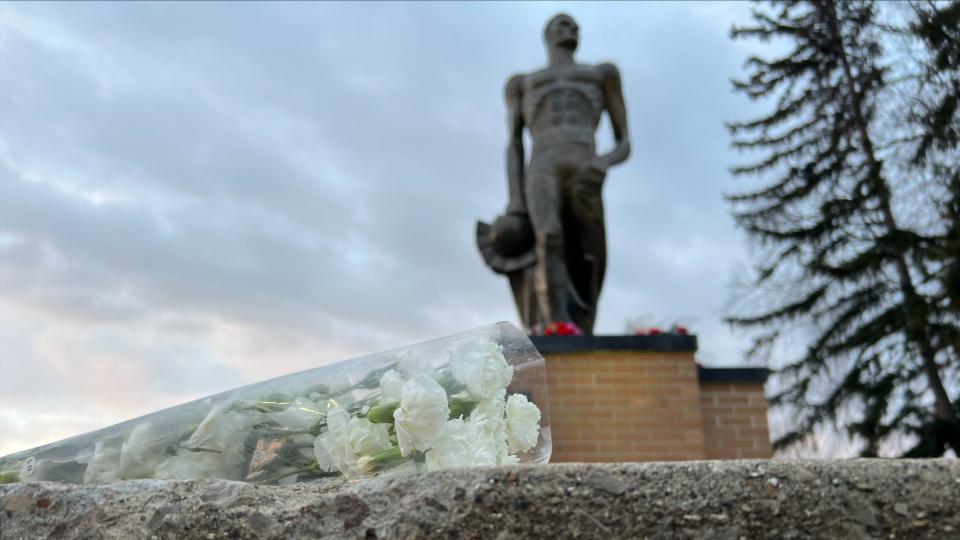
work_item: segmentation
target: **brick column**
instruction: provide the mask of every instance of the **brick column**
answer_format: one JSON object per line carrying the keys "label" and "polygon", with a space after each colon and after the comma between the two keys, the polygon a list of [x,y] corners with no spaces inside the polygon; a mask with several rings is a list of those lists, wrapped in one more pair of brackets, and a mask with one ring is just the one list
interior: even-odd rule
{"label": "brick column", "polygon": [[767,402],[764,392],[763,381],[756,372],[761,370],[714,369],[701,371],[701,403],[704,426],[706,457],[710,459],[730,459],[771,458],[772,452],[767,420]]}
{"label": "brick column", "polygon": [[[767,370],[714,370],[701,368],[695,363],[696,340],[695,336],[592,336],[536,337],[534,343],[545,357],[553,447],[551,462],[577,461],[586,462],[693,460],[709,458],[769,457],[769,442],[766,430],[766,408],[762,384]],[[753,377],[746,386],[734,381],[745,374]],[[731,398],[743,398],[744,402],[732,403]],[[723,382],[709,383],[719,376]]]}

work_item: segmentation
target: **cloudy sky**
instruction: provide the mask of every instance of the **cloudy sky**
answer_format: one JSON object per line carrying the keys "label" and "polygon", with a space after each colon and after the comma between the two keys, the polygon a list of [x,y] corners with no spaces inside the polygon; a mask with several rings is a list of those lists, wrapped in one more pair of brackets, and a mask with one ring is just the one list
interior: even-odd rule
{"label": "cloudy sky", "polygon": [[[491,219],[505,207],[503,84],[510,74],[539,68],[546,61],[540,35],[545,21],[559,9],[571,13],[582,25],[581,62],[616,61],[623,75],[633,147],[631,160],[610,172],[605,189],[610,256],[597,331],[622,333],[629,318],[657,324],[685,322],[700,336],[700,361],[709,365],[742,364],[745,339],[721,323],[733,276],[749,261],[746,241],[734,228],[721,194],[737,188],[726,168],[738,160],[722,124],[756,112],[744,98],[731,94],[729,78],[738,74],[751,45],[728,40],[730,24],[747,21],[747,5],[685,2],[612,4],[415,3],[339,4],[180,3],[0,4],[0,455],[62,438],[237,385],[503,320],[517,321],[505,281],[484,267],[472,241],[476,219]],[[598,138],[603,149],[612,145],[606,130]]]}

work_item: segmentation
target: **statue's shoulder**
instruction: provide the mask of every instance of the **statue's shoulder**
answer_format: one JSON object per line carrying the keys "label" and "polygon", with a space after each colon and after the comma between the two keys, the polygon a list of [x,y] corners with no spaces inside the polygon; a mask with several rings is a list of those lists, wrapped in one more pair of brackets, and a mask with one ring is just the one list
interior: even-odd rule
{"label": "statue's shoulder", "polygon": [[513,74],[507,81],[505,88],[505,93],[508,97],[521,95],[523,91],[526,82],[527,76],[526,74]]}
{"label": "statue's shoulder", "polygon": [[606,81],[620,81],[620,72],[616,65],[612,63],[607,62],[595,65],[594,68],[601,80]]}

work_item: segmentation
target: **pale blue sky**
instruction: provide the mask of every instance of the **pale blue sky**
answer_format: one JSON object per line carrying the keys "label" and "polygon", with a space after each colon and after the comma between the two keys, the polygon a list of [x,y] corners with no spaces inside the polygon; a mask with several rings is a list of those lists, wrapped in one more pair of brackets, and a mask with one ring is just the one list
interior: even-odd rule
{"label": "pale blue sky", "polygon": [[[686,323],[700,337],[700,360],[707,365],[741,364],[745,340],[721,323],[733,274],[748,262],[744,237],[735,230],[721,195],[736,188],[726,168],[737,161],[722,122],[749,116],[756,109],[729,89],[751,45],[728,40],[730,24],[747,20],[748,5],[721,3],[413,3],[341,4],[319,3],[0,4],[0,455],[92,429],[233,386],[502,320],[517,321],[505,280],[487,271],[473,245],[474,222],[493,218],[505,206],[503,82],[513,73],[543,65],[542,26],[557,10],[571,13],[582,26],[581,62],[615,61],[622,71],[634,151],[627,163],[611,171],[605,190],[610,260],[597,326],[600,333],[622,333],[627,319]],[[598,141],[608,148],[612,137],[605,130]]]}

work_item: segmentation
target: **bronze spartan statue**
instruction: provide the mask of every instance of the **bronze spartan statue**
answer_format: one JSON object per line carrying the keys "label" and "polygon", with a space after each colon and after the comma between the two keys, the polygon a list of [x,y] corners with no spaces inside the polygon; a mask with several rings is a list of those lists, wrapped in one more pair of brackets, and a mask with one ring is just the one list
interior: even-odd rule
{"label": "bronze spartan statue", "polygon": [[[549,60],[548,66],[534,73],[512,76],[506,84],[506,100],[509,113],[509,141],[506,158],[510,200],[505,213],[489,225],[480,221],[477,227],[478,247],[489,268],[508,277],[522,322],[533,333],[554,333],[558,328],[577,328],[581,333],[592,334],[606,262],[602,188],[608,168],[626,160],[630,151],[626,111],[618,69],[612,64],[587,65],[574,62],[580,28],[568,14],[558,14],[547,23],[544,34]],[[609,114],[615,140],[613,151],[597,156],[594,135],[604,111]],[[528,129],[533,143],[529,163],[525,165],[523,130]]]}

